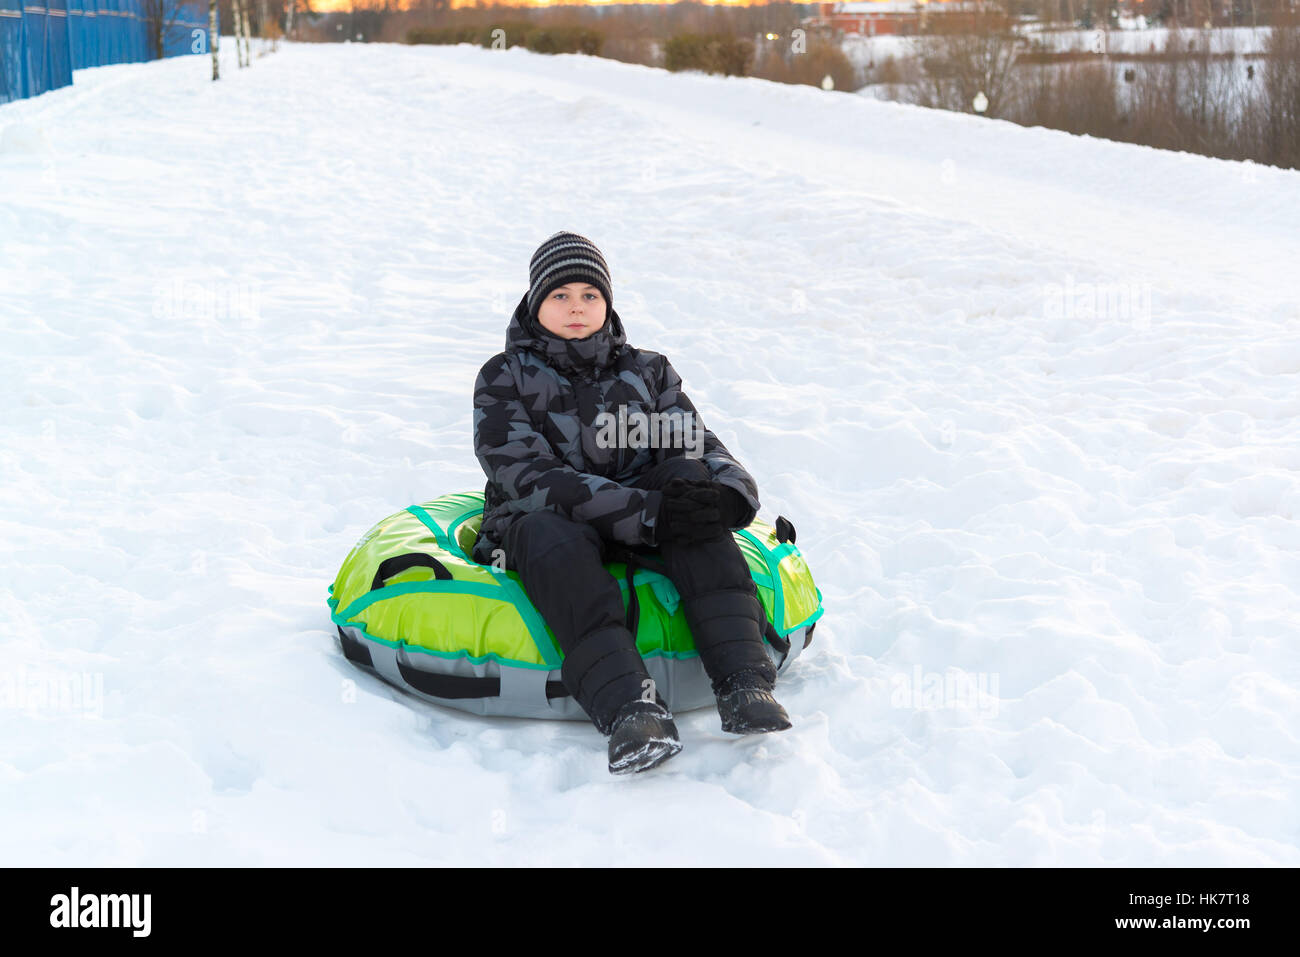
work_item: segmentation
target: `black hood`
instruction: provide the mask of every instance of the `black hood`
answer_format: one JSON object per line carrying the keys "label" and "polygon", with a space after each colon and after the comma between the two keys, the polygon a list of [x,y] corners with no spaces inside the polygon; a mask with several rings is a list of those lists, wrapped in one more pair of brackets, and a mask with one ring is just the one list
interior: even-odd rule
{"label": "black hood", "polygon": [[623,326],[616,310],[609,304],[607,319],[598,331],[582,339],[563,339],[547,331],[529,314],[527,302],[528,296],[526,292],[516,308],[508,326],[506,348],[507,353],[525,350],[533,353],[561,372],[568,373],[578,372],[597,373],[613,364],[626,342]]}

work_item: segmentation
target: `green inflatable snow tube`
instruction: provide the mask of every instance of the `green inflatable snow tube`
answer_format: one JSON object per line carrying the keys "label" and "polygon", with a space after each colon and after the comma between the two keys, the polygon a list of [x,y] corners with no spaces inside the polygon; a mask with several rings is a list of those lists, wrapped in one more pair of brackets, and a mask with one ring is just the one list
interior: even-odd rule
{"label": "green inflatable snow tube", "polygon": [[[588,720],[559,678],[562,655],[554,636],[523,590],[516,572],[477,563],[469,556],[483,515],[483,492],[452,493],[390,515],[371,528],[351,550],[329,590],[328,602],[345,657],[395,686],[431,702],[480,714]],[[822,610],[821,594],[794,542],[794,528],[783,517],[773,526],[759,520],[733,533],[750,567],[768,622],[765,644],[781,672],[807,647]],[[668,577],[648,569],[635,567],[632,584],[637,596],[636,643],[661,698],[674,713],[713,704],[711,685],[696,652],[676,588]],[[626,563],[609,561],[605,566],[618,581],[628,602]]]}

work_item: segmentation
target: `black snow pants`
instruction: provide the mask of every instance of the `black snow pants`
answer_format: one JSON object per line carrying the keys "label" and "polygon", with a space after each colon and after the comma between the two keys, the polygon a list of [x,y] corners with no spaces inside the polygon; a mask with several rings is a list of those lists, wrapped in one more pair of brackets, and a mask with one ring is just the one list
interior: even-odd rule
{"label": "black snow pants", "polygon": [[[697,543],[662,543],[657,549],[635,548],[604,540],[592,526],[546,510],[526,514],[507,529],[503,543],[505,567],[518,571],[524,590],[554,634],[564,655],[560,676],[566,688],[601,732],[608,735],[619,707],[642,696],[649,676],[627,625],[622,593],[616,578],[602,566],[607,561],[625,561],[629,553],[658,557],[677,589],[703,666],[716,692],[722,680],[742,669],[751,669],[774,684],[777,672],[762,639],[767,620],[746,562],[732,534]],[[701,460],[677,455],[624,484],[645,489],[661,489],[671,478],[710,479],[708,468]]]}

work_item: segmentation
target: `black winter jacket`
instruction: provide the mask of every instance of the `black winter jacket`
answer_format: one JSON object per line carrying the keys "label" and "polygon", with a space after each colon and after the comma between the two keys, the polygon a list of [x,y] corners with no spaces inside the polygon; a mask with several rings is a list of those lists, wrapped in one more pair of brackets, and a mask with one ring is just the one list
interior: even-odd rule
{"label": "black winter jacket", "polygon": [[[529,317],[525,293],[509,322],[505,350],[484,363],[475,382],[473,425],[475,454],[487,475],[484,516],[472,554],[475,561],[488,565],[511,523],[523,514],[544,509],[591,524],[604,539],[630,546],[657,546],[655,520],[662,496],[659,492],[622,485],[670,456],[700,455],[715,480],[740,492],[752,510],[742,522],[752,522],[760,505],[755,481],[705,425],[681,387],[683,382],[664,355],[628,346],[620,316],[611,306],[602,329],[581,340],[557,338]],[[659,413],[654,440],[608,443],[621,410],[630,431],[638,416]]]}

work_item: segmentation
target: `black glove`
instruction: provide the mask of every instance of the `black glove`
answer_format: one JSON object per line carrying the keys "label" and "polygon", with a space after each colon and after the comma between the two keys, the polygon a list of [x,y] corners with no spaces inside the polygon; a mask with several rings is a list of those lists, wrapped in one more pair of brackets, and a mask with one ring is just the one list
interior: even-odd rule
{"label": "black glove", "polygon": [[718,507],[722,526],[729,530],[744,528],[751,513],[751,506],[742,494],[730,486],[715,481],[711,483],[719,492],[719,502]]}
{"label": "black glove", "polygon": [[703,541],[718,537],[724,532],[719,507],[719,494],[709,481],[673,478],[661,488],[661,504],[656,517],[657,543]]}

